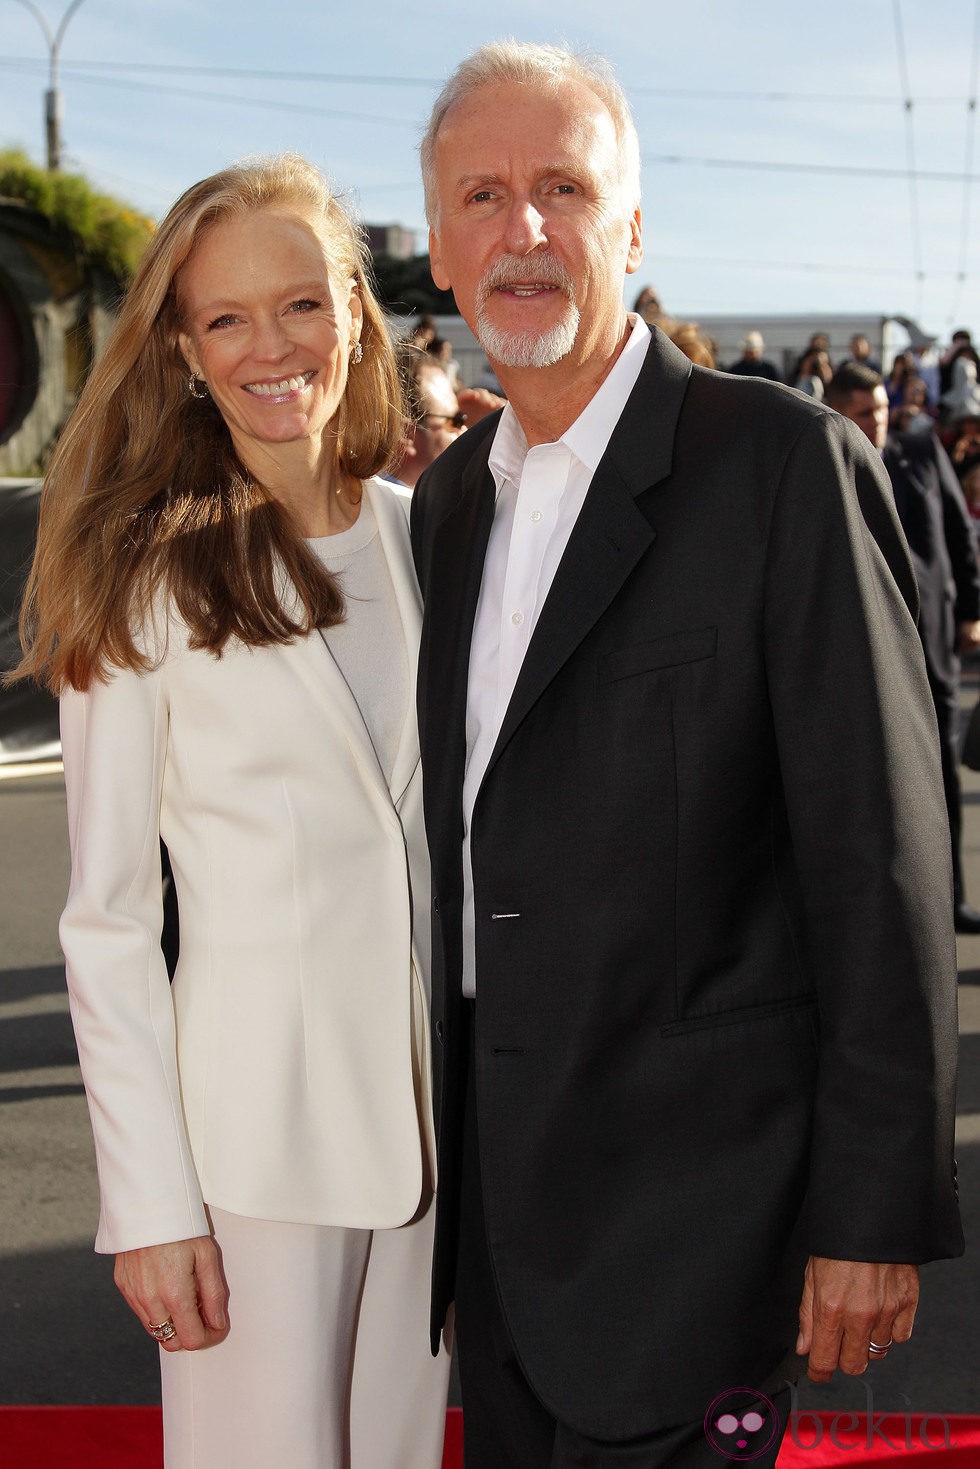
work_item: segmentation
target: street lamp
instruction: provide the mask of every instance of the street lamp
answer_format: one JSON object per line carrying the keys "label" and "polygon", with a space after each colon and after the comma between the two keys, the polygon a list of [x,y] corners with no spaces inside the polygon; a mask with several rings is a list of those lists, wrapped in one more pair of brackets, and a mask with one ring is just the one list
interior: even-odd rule
{"label": "street lamp", "polygon": [[59,170],[61,162],[61,122],[62,118],[61,97],[57,84],[57,69],[60,46],[70,18],[83,2],[83,0],[71,0],[56,32],[52,31],[45,17],[33,0],[17,0],[33,14],[42,28],[48,44],[50,64],[49,87],[45,94],[45,116],[47,155],[47,167],[50,172]]}

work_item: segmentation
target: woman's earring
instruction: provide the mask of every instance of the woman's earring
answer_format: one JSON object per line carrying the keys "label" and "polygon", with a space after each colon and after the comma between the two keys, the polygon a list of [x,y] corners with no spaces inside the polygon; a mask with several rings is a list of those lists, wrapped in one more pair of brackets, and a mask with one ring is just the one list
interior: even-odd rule
{"label": "woman's earring", "polygon": [[198,401],[202,401],[208,399],[210,395],[207,385],[194,374],[189,377],[188,388],[190,395]]}
{"label": "woman's earring", "polygon": [[350,351],[350,365],[353,366],[360,364],[363,358],[363,349],[359,339],[352,344]]}

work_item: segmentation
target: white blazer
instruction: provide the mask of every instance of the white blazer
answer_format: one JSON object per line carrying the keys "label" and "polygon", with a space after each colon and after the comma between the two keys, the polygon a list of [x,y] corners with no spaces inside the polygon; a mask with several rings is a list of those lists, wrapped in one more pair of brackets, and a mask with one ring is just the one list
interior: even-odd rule
{"label": "white blazer", "polygon": [[[427,1017],[429,887],[414,699],[409,704],[389,790],[358,706],[320,634],[271,647],[228,646],[221,657],[187,647],[186,631],[171,619],[166,653],[150,673],[121,672],[84,692],[68,691],[60,705],[73,875],[61,925],[72,1013],[95,1138],[102,1203],[96,1250],[111,1252],[208,1233],[204,1202],[245,1216],[366,1228],[399,1226],[415,1214],[423,1189],[423,1152],[433,1158]],[[375,513],[404,628],[413,695],[421,612],[408,538],[406,503],[379,479],[364,486]],[[162,914],[158,832],[170,851],[180,908],[180,960],[171,989],[159,944]]]}

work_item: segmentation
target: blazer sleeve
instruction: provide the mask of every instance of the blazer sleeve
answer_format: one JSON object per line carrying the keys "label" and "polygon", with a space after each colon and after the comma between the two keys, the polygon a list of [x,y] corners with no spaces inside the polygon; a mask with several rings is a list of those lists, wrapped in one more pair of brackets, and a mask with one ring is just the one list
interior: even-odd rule
{"label": "blazer sleeve", "polygon": [[210,1232],[184,1121],[179,1088],[174,1007],[161,944],[162,910],[159,821],[168,732],[168,714],[163,667],[144,674],[123,670],[81,692],[69,690],[61,698],[61,721],[72,867],[68,901],[60,923],[73,1022],[94,1134],[101,1200],[96,1250],[110,1253]]}
{"label": "blazer sleeve", "polygon": [[980,567],[978,567],[976,531],[955,471],[943,446],[934,438],[933,448],[942,500],[945,538],[956,589],[955,615],[957,622],[975,621],[980,619]]}
{"label": "blazer sleeve", "polygon": [[811,1253],[845,1259],[914,1262],[962,1252],[953,1158],[957,1024],[949,842],[934,713],[915,624],[914,581],[883,467],[851,425],[826,414],[801,432],[787,459],[771,515],[764,640],[780,770],[805,915],[805,964],[814,977],[819,1005],[820,1054],[808,1194],[808,1243]]}

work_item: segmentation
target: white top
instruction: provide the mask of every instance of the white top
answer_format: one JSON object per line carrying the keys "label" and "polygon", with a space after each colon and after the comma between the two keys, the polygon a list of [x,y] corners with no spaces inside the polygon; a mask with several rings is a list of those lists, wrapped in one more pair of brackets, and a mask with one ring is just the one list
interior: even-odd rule
{"label": "white top", "polygon": [[464,841],[463,994],[473,997],[476,989],[474,896],[469,835],[474,805],[537,622],[595,472],[638,377],[651,336],[640,318],[632,318],[633,330],[607,378],[575,422],[557,442],[529,447],[511,404],[505,405],[488,460],[496,485],[496,508],[488,544],[471,645],[468,679],[466,731],[467,759],[463,791]]}
{"label": "white top", "polygon": [[328,536],[309,538],[308,543],[329,571],[338,577],[346,606],[346,620],[320,633],[339,667],[362,714],[386,779],[390,783],[410,697],[408,655],[394,588],[369,498],[363,497],[357,521],[348,530]]}

